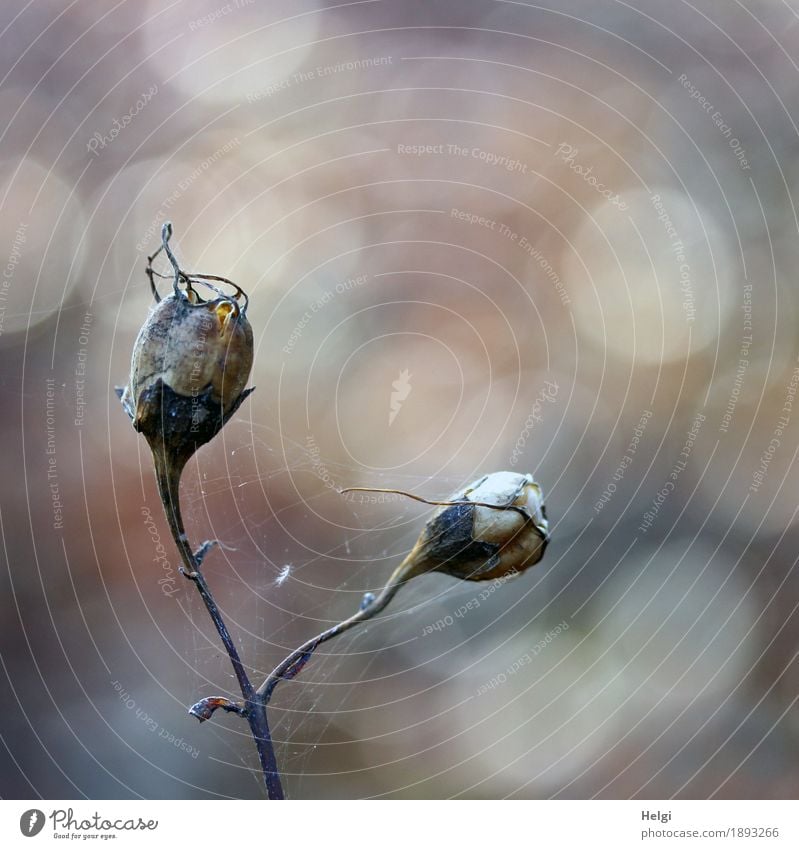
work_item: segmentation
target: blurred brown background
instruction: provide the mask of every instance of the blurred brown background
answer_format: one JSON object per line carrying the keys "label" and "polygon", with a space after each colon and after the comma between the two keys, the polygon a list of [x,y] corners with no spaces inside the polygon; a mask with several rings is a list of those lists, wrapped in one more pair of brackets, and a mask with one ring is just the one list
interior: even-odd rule
{"label": "blurred brown background", "polygon": [[255,393],[224,432],[191,462],[183,487],[192,539],[218,537],[227,547],[210,555],[205,570],[256,679],[300,642],[355,610],[364,591],[377,589],[417,536],[428,510],[412,500],[342,498],[338,486],[399,487],[435,499],[497,468],[533,473],[546,492],[553,539],[543,563],[522,578],[492,589],[433,576],[414,581],[379,620],[324,647],[299,678],[279,690],[270,713],[288,793],[295,797],[795,797],[799,790],[797,504],[797,355],[799,8],[793,0],[722,2],[359,2],[12,2],[0,9],[2,69],[0,350],[2,366],[2,657],[4,684],[0,793],[5,797],[262,797],[255,755],[242,721],[223,715],[200,727],[185,711],[199,697],[235,690],[230,669],[193,588],[178,575],[144,442],[133,432],[112,390],[126,380],[132,343],[151,303],[143,269],[165,219],[174,221],[176,251],[187,269],[229,276],[249,291],[256,342]]}

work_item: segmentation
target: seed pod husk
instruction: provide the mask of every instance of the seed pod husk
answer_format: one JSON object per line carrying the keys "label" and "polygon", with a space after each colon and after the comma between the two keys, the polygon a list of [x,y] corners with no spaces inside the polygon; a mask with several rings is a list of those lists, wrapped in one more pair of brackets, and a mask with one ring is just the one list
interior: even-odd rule
{"label": "seed pod husk", "polygon": [[[153,290],[157,302],[140,331],[133,350],[129,383],[125,389],[117,391],[135,429],[144,435],[153,451],[165,452],[184,464],[197,449],[215,436],[252,390],[244,390],[253,364],[253,333],[246,316],[246,299],[243,307],[239,302],[242,290],[231,297],[206,282],[206,276],[191,276],[180,271],[175,261],[176,274],[172,293],[163,299]],[[203,299],[194,287],[199,283],[210,287],[218,297],[209,300]],[[164,226],[163,246],[173,260],[168,244],[172,225]]]}
{"label": "seed pod husk", "polygon": [[519,574],[540,561],[548,544],[549,532],[541,489],[531,476],[510,472],[495,472],[477,480],[442,503],[426,524],[416,544],[406,559],[408,575],[437,571],[464,580],[478,581],[491,580]]}
{"label": "seed pod husk", "polygon": [[508,472],[495,472],[477,480],[445,501],[434,502],[410,493],[394,490],[353,487],[340,492],[357,491],[389,492],[401,494],[438,507],[423,529],[414,547],[391,575],[378,596],[366,593],[358,612],[303,644],[276,668],[259,690],[267,702],[279,681],[294,678],[303,668],[319,645],[372,618],[386,608],[397,593],[410,579],[426,573],[439,572],[462,580],[479,581],[513,578],[541,560],[549,540],[549,528],[541,489],[531,476]]}
{"label": "seed pod husk", "polygon": [[135,429],[143,434],[152,448],[166,449],[179,456],[190,457],[198,447],[212,439],[252,390],[245,390],[253,359],[253,339],[251,327],[240,307],[232,298],[220,297],[212,301],[192,299],[182,291],[162,299],[153,310],[138,335],[132,356],[130,381],[120,397]]}
{"label": "seed pod husk", "polygon": [[[186,273],[181,270],[169,246],[172,228],[168,221],[162,229],[162,246],[149,260],[147,270],[156,304],[139,332],[133,349],[129,382],[124,389],[116,388],[120,399],[136,430],[144,435],[152,451],[159,488],[167,516],[189,570],[193,569],[194,561],[187,546],[179,506],[179,482],[185,464],[197,449],[215,436],[253,390],[245,388],[253,362],[253,333],[246,316],[247,298],[242,289],[221,277]],[[165,299],[159,296],[154,280],[153,260],[161,250],[165,251],[174,269],[173,291]],[[229,283],[237,292],[229,296],[209,281]],[[197,293],[199,285],[212,291],[215,297],[206,300]]]}
{"label": "seed pod husk", "polygon": [[541,561],[549,540],[549,529],[541,488],[530,475],[511,472],[496,472],[484,476],[443,501],[431,501],[407,492],[366,488],[352,488],[343,492],[357,490],[398,493],[439,507],[426,523],[413,548],[391,575],[386,586],[376,601],[385,604],[406,581],[421,574],[439,572],[462,580],[481,581],[513,577]]}

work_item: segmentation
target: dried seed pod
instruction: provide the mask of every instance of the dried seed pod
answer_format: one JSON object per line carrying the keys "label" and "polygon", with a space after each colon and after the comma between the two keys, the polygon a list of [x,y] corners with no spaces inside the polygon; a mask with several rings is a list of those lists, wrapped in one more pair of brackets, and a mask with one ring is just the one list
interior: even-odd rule
{"label": "dried seed pod", "polygon": [[541,489],[531,476],[510,472],[495,472],[477,480],[445,501],[431,501],[413,494],[394,489],[348,488],[340,492],[365,491],[397,493],[439,507],[426,524],[413,548],[391,575],[379,595],[367,593],[356,613],[300,646],[271,673],[258,692],[267,703],[279,681],[294,678],[303,668],[319,645],[370,619],[383,610],[407,581],[424,573],[439,572],[464,580],[480,581],[514,577],[541,560],[549,540],[549,529]]}
{"label": "dried seed pod", "polygon": [[430,501],[407,492],[366,488],[351,488],[342,492],[361,490],[398,493],[439,507],[426,524],[413,548],[391,577],[388,585],[397,585],[417,575],[437,571],[464,580],[482,581],[515,575],[538,563],[542,558],[549,540],[549,531],[542,491],[531,475],[511,472],[495,472],[482,477],[444,501]]}
{"label": "dried seed pod", "polygon": [[532,476],[509,472],[495,472],[477,480],[442,503],[427,523],[406,561],[408,576],[436,571],[464,580],[482,581],[505,577],[520,573],[539,562],[543,556],[549,538],[542,491]]}
{"label": "dried seed pod", "polygon": [[[170,527],[181,554],[186,572],[196,579],[199,567],[210,546],[205,544],[197,553],[191,551],[185,533],[179,504],[179,485],[183,468],[195,451],[214,437],[252,391],[244,389],[253,363],[253,333],[246,317],[247,297],[241,288],[222,277],[186,273],[181,270],[168,244],[173,226],[168,222],[162,227],[162,247],[149,259],[147,271],[156,304],[138,335],[132,355],[130,381],[125,389],[116,388],[123,407],[132,420],[134,428],[145,436],[152,452],[159,490]],[[162,276],[153,270],[152,262],[161,250],[165,251],[174,269],[173,293],[163,299],[159,296],[153,277]],[[212,284],[212,280],[229,284],[237,291],[229,296]],[[203,286],[216,294],[212,300],[202,299],[195,286]]]}
{"label": "dried seed pod", "polygon": [[[206,281],[221,278],[186,274],[180,270],[168,246],[171,224],[164,224],[162,244],[175,268],[174,292],[161,300],[153,284],[153,290],[157,303],[140,331],[133,350],[129,384],[124,390],[117,390],[135,429],[144,435],[153,451],[166,452],[184,464],[197,448],[212,439],[252,390],[245,390],[253,360],[253,334],[246,316],[246,295],[243,306],[238,301],[244,294],[238,286],[235,295],[230,297]],[[193,286],[205,285],[217,295],[212,300],[203,299]],[[148,271],[153,282],[152,257]]]}

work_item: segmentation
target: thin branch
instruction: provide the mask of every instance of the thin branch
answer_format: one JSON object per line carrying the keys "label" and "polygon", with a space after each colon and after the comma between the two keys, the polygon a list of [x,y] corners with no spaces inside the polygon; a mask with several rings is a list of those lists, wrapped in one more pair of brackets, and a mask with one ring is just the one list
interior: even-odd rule
{"label": "thin branch", "polygon": [[191,548],[185,531],[180,508],[179,488],[183,465],[175,462],[174,458],[167,458],[163,452],[153,452],[159,491],[171,533],[182,560],[181,573],[195,583],[218,632],[234,669],[242,694],[246,700],[252,699],[253,688],[234,643],[206,581],[200,569],[202,561],[212,546],[212,542],[205,542],[195,555]]}
{"label": "thin branch", "polygon": [[[173,278],[173,289],[177,295],[179,283],[183,282],[189,291],[196,293],[191,283],[198,283],[208,288],[221,297],[226,297],[224,292],[208,281],[216,281],[230,286],[236,290],[233,298],[237,301],[243,297],[244,304],[241,308],[242,313],[246,315],[249,303],[249,298],[247,294],[239,285],[227,278],[217,275],[184,272],[180,267],[168,243],[172,235],[172,227],[171,222],[166,222],[162,228],[162,243],[154,253],[147,257],[147,266],[145,270],[149,279],[151,291],[157,304],[162,299],[155,284],[155,277],[162,279],[168,279]],[[173,275],[166,275],[154,269],[153,263],[161,251],[165,251],[173,269]]]}
{"label": "thin branch", "polygon": [[207,720],[217,708],[235,712],[247,718],[258,753],[268,797],[272,799],[284,799],[283,791],[263,701],[257,696],[220,611],[201,569],[203,559],[213,546],[214,542],[205,542],[195,554],[189,544],[185,531],[180,508],[179,485],[183,465],[168,461],[161,452],[153,452],[159,489],[170,530],[183,562],[181,572],[195,584],[224,646],[234,670],[244,701],[244,706],[240,707],[224,697],[212,697],[197,703],[189,711],[201,721]]}
{"label": "thin branch", "polygon": [[304,643],[285,658],[269,675],[255,693],[265,705],[269,703],[275,688],[282,681],[293,679],[300,673],[319,645],[345,632],[356,625],[366,622],[384,609],[410,577],[408,568],[410,560],[406,558],[394,571],[377,597],[369,593],[365,595],[360,608],[355,614]]}
{"label": "thin branch", "polygon": [[[223,696],[210,697],[197,702],[189,711],[202,722],[208,720],[218,708],[247,718],[258,753],[269,799],[280,799],[284,797],[263,701],[257,695],[202,570],[202,563],[216,542],[206,541],[195,553],[191,548],[185,530],[180,507],[180,480],[186,464],[199,445],[213,437],[219,428],[214,426],[199,439],[184,432],[186,398],[175,393],[160,377],[146,391],[148,395],[143,408],[151,415],[144,426],[138,412],[135,422],[144,433],[152,451],[159,492],[170,530],[182,562],[181,573],[195,584],[232,665],[243,699],[242,706]],[[174,295],[183,298],[178,287],[182,280],[190,292],[192,281],[181,269],[169,245],[172,229],[171,222],[165,222],[162,228],[162,245],[148,260],[147,274],[156,301],[160,300],[155,284],[154,260],[163,249],[174,270]],[[219,426],[235,411],[250,389],[227,405]],[[153,411],[161,415],[153,422]],[[217,291],[215,287],[204,281],[199,281]],[[237,299],[243,291],[237,286]],[[223,415],[223,409],[220,404],[219,415]]]}

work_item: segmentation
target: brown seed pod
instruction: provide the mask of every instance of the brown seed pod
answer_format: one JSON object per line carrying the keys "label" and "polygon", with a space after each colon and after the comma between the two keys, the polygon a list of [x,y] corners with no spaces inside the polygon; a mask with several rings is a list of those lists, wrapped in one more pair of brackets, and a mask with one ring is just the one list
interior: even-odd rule
{"label": "brown seed pod", "polygon": [[548,540],[548,527],[541,489],[533,480],[532,476],[509,472],[495,472],[475,481],[465,489],[455,493],[441,505],[426,524],[407,560],[409,570],[413,575],[436,571],[464,580],[480,581],[506,577],[520,573],[539,562],[543,556]]}
{"label": "brown seed pod", "polygon": [[541,560],[549,540],[549,530],[541,489],[531,475],[511,472],[496,472],[484,476],[445,500],[429,502],[408,493],[401,494],[439,506],[423,529],[414,547],[392,576],[392,580],[405,581],[417,575],[436,571],[464,580],[480,581],[512,576],[521,573]]}
{"label": "brown seed pod", "polygon": [[[189,547],[180,510],[179,486],[183,468],[198,448],[212,439],[253,390],[244,389],[253,363],[253,334],[246,316],[247,296],[239,287],[224,278],[182,272],[169,246],[173,226],[167,221],[162,228],[162,247],[149,259],[147,271],[156,304],[139,333],[133,350],[129,383],[124,389],[117,388],[117,393],[136,430],[144,435],[152,452],[159,490],[170,527],[184,563],[185,573],[199,581],[198,568],[212,543],[204,544],[196,554]],[[161,250],[165,251],[174,269],[173,293],[162,299],[158,293],[154,277],[164,277],[153,269],[152,263]],[[233,296],[228,295],[212,284],[212,280],[228,284],[236,290]],[[216,295],[212,300],[202,299],[195,286],[205,287]]]}
{"label": "brown seed pod", "polygon": [[397,493],[438,507],[423,529],[414,547],[391,575],[379,595],[367,593],[356,613],[303,644],[274,669],[258,692],[268,702],[279,681],[294,678],[304,667],[319,645],[372,618],[383,610],[407,581],[422,574],[440,572],[462,580],[480,581],[512,578],[541,560],[549,540],[549,529],[541,489],[531,476],[510,472],[495,472],[477,480],[445,501],[431,501],[416,495],[398,490],[353,487],[340,492],[364,491]]}
{"label": "brown seed pod", "polygon": [[516,472],[492,472],[455,493],[445,501],[434,501],[397,489],[375,489],[371,487],[350,487],[339,492],[393,492],[439,507],[426,523],[410,553],[392,573],[378,596],[366,593],[357,612],[303,644],[274,669],[257,691],[267,703],[277,685],[298,675],[320,645],[379,614],[411,578],[431,572],[440,572],[465,581],[486,581],[518,575],[540,561],[549,541],[549,528],[541,488],[530,475],[521,475]]}
{"label": "brown seed pod", "polygon": [[[162,231],[163,245],[175,269],[173,292],[167,297],[160,299],[153,281],[152,256],[148,269],[156,304],[140,331],[133,350],[129,383],[125,389],[117,391],[135,429],[143,434],[154,451],[165,452],[183,463],[203,444],[212,439],[252,390],[244,390],[253,363],[253,333],[246,317],[247,297],[237,285],[235,295],[229,296],[208,282],[212,279],[227,282],[223,278],[186,274],[180,270],[169,248],[168,242],[172,229],[168,222]],[[197,293],[197,284],[210,288],[217,297],[207,300]]]}

